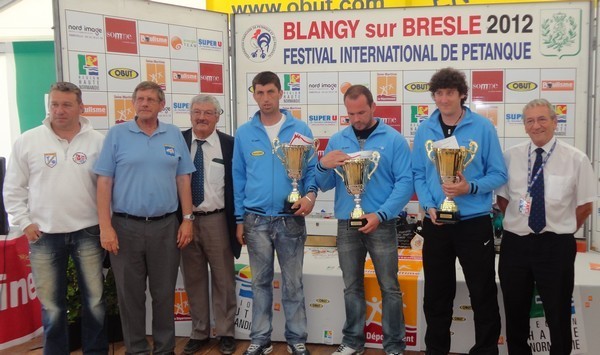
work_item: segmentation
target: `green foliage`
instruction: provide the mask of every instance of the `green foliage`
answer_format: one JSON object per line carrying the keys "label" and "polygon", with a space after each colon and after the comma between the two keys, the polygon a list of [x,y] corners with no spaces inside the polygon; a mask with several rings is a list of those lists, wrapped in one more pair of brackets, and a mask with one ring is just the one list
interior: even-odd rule
{"label": "green foliage", "polygon": [[104,284],[104,294],[106,305],[106,314],[110,316],[119,315],[118,302],[116,287],[114,276],[112,268],[109,268],[106,274]]}
{"label": "green foliage", "polygon": [[77,279],[77,273],[75,265],[73,259],[69,257],[67,267],[67,295],[66,299],[67,303],[67,319],[69,324],[75,323],[77,319],[81,317],[81,307],[82,309],[81,296],[80,291]]}
{"label": "green foliage", "polygon": [[[76,267],[72,258],[69,258],[67,268],[67,319],[69,324],[75,323],[77,319],[81,317],[82,304],[81,295],[78,283]],[[106,273],[104,283],[104,296],[106,304],[106,315],[119,315],[117,292],[112,268],[108,268]]]}

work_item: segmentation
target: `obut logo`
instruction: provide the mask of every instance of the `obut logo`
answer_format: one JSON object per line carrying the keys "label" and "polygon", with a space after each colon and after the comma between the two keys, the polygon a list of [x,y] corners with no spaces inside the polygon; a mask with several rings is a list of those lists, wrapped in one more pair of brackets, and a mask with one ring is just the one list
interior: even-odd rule
{"label": "obut logo", "polygon": [[109,75],[114,78],[118,79],[127,80],[136,78],[139,76],[138,72],[132,69],[126,68],[114,68],[109,71]]}
{"label": "obut logo", "polygon": [[245,56],[252,61],[257,62],[263,62],[269,59],[274,53],[276,46],[276,39],[272,30],[266,26],[260,25],[253,25],[244,34],[242,38],[242,50]]}
{"label": "obut logo", "polygon": [[510,91],[524,92],[531,91],[537,88],[538,86],[536,83],[528,81],[515,81],[511,82],[506,85],[507,89],[512,90]]}
{"label": "obut logo", "polygon": [[427,92],[429,89],[429,83],[425,82],[413,82],[405,85],[405,89],[410,92],[419,93]]}

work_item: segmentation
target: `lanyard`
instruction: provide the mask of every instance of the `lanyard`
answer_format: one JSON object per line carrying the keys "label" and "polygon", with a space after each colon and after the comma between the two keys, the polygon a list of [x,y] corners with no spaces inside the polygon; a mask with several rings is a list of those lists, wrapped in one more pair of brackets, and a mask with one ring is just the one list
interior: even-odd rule
{"label": "lanyard", "polygon": [[531,143],[529,144],[528,153],[528,179],[527,194],[529,197],[531,189],[531,188],[535,182],[538,178],[544,167],[554,150],[556,146],[557,142],[557,140],[556,139],[551,148],[544,159],[543,160],[541,165],[535,175],[536,176],[532,176],[531,157]]}

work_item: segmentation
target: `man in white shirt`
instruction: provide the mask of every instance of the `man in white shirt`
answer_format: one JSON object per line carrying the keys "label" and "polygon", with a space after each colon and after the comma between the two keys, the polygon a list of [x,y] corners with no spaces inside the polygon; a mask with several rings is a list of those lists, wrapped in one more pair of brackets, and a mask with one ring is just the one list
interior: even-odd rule
{"label": "man in white shirt", "polygon": [[571,302],[574,285],[574,264],[576,253],[574,234],[583,224],[592,211],[596,194],[594,173],[590,161],[583,152],[557,139],[554,135],[557,124],[557,117],[553,106],[546,99],[537,99],[528,103],[523,110],[524,129],[531,139],[505,151],[504,155],[509,174],[509,181],[497,191],[499,205],[504,214],[504,230],[499,263],[499,274],[503,295],[506,319],[507,346],[510,354],[532,354],[527,341],[529,334],[529,313],[535,286],[542,300],[548,326],[550,331],[551,355],[570,354],[572,345],[571,324]]}
{"label": "man in white shirt", "polygon": [[84,354],[108,353],[108,344],[104,329],[105,308],[103,296],[103,283],[102,264],[105,254],[100,242],[100,233],[96,208],[96,175],[91,171],[101,149],[104,136],[93,129],[88,119],[80,116],[84,111],[81,90],[72,83],[58,82],[51,86],[49,96],[49,115],[41,125],[22,134],[15,143],[5,179],[4,200],[8,213],[12,215],[14,223],[21,228],[29,241],[31,267],[38,297],[42,304],[44,335],[44,354],[69,354],[66,299],[67,285],[66,267],[69,256],[73,259],[78,273],[79,287],[82,292],[82,343]]}
{"label": "man in white shirt", "polygon": [[236,237],[236,220],[234,214],[234,206],[232,173],[233,137],[217,130],[216,126],[223,111],[218,100],[211,95],[197,95],[191,100],[190,109],[191,129],[182,132],[197,170],[192,175],[191,183],[193,202],[193,240],[182,252],[182,260],[181,265],[192,318],[192,332],[184,350],[184,354],[193,354],[202,348],[210,339],[211,332],[208,273],[210,264],[212,299],[212,308],[215,321],[215,333],[219,340],[220,353],[229,354],[235,352],[235,316],[237,308],[235,290],[234,257],[240,257],[241,246]]}

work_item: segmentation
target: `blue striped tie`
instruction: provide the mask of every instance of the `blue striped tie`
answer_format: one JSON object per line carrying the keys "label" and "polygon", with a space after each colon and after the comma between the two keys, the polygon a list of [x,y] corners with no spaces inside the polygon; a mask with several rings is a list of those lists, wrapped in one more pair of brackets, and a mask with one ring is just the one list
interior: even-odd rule
{"label": "blue striped tie", "polygon": [[[544,181],[543,170],[542,170],[532,187],[530,193],[531,193],[532,203],[528,222],[529,226],[536,234],[541,232],[546,225],[545,203],[544,196]],[[534,164],[532,172],[532,176],[534,176],[540,168],[542,164],[542,153],[545,151],[541,148],[537,148],[536,151],[537,155]]]}

